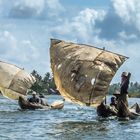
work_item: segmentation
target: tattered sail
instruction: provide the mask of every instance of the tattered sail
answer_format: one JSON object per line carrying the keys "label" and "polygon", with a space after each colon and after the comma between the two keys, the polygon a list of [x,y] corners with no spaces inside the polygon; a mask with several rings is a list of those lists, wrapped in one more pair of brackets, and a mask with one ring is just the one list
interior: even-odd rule
{"label": "tattered sail", "polygon": [[75,103],[77,103],[81,105],[96,106],[100,104],[104,99],[108,91],[108,88],[111,81],[116,72],[126,59],[126,57],[121,55],[110,52],[103,49],[100,49],[92,46],[81,44],[77,44],[63,41],[54,39],[52,39],[51,42],[50,52],[51,60],[51,65],[56,85],[61,94],[65,99]]}
{"label": "tattered sail", "polygon": [[17,67],[17,66],[7,63],[0,61],[0,90],[2,93],[2,95],[12,99],[16,99],[15,100],[19,98],[19,96],[23,96],[26,95],[27,91],[33,84],[36,80],[35,79],[32,75],[27,73],[27,72],[22,69]]}

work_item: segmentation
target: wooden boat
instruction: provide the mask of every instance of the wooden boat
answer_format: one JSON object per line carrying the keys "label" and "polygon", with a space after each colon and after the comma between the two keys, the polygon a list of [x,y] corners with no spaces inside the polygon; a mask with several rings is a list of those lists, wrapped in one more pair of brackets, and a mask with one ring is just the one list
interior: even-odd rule
{"label": "wooden boat", "polygon": [[140,114],[140,106],[136,103],[129,108],[130,112],[135,113],[133,114],[137,113]]}
{"label": "wooden boat", "polygon": [[51,107],[43,105],[39,104],[32,103],[28,102],[25,98],[21,97],[19,97],[18,103],[21,109],[29,109],[33,110],[38,109],[48,109]]}
{"label": "wooden boat", "polygon": [[140,116],[140,108],[138,104],[136,103],[129,108],[129,106],[128,108],[122,100],[120,103],[120,106],[118,112],[118,117],[121,118],[127,118],[127,117],[131,119],[133,119],[137,117],[138,116]]}
{"label": "wooden boat", "polygon": [[102,102],[97,108],[97,115],[103,117],[117,116],[118,112],[116,109],[108,105],[106,105]]}
{"label": "wooden boat", "polygon": [[133,119],[139,116],[140,116],[140,108],[138,104],[136,103],[129,108],[123,103],[123,102],[122,100],[119,104],[120,108],[119,106],[119,110],[115,109],[115,108],[108,105],[106,105],[102,103],[97,108],[97,112],[98,116],[105,117],[113,116],[117,116],[118,118],[122,120],[123,118],[123,120],[126,119]]}
{"label": "wooden boat", "polygon": [[21,108],[22,109],[33,109],[31,110],[38,109],[50,109],[48,108],[57,109],[62,109],[64,105],[64,102],[60,101],[55,101],[55,105],[54,102],[52,105],[48,106],[49,105],[35,104],[31,103],[26,100],[26,98],[27,92],[36,81],[35,77],[34,76],[28,73],[23,69],[16,66],[15,65],[0,61],[0,92],[3,96],[11,99],[18,100],[19,105]]}
{"label": "wooden boat", "polygon": [[129,108],[122,103],[120,104],[121,108],[118,112],[115,110],[109,107],[109,108],[101,104],[105,99],[106,96],[108,92],[108,88],[111,81],[117,71],[120,67],[128,58],[128,57],[108,51],[107,50],[88,45],[82,44],[78,44],[61,40],[55,39],[51,39],[50,55],[51,59],[51,66],[56,86],[62,96],[68,101],[82,105],[91,106],[95,107],[99,106],[97,110],[97,114],[107,117],[111,115],[115,115],[119,117],[127,117],[134,118],[132,117],[140,114],[138,112],[132,113],[131,111],[135,106],[130,110],[129,109]]}
{"label": "wooden boat", "polygon": [[44,105],[37,103],[39,104],[33,103],[31,103],[24,98],[23,97],[19,97],[18,103],[20,107],[20,108],[25,110],[26,109],[32,110],[39,109],[46,109],[44,110],[51,109],[62,109],[64,106],[64,102],[62,101],[56,101],[50,105],[45,105],[44,103]]}

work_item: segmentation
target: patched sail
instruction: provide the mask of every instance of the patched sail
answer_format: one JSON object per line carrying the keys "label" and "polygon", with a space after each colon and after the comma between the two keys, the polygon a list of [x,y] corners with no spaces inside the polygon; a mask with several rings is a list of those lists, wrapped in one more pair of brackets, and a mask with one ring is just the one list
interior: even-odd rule
{"label": "patched sail", "polygon": [[22,69],[17,67],[17,66],[4,62],[0,61],[0,90],[2,93],[2,95],[12,99],[16,99],[15,100],[19,98],[19,96],[23,96],[26,95],[27,91],[33,84],[36,80],[35,79],[32,75],[27,73],[27,72]]}
{"label": "patched sail", "polygon": [[50,53],[51,61],[51,65],[55,82],[57,87],[61,94],[65,99],[78,104],[83,105],[96,106],[100,104],[104,99],[108,91],[108,88],[111,81],[116,72],[126,59],[126,57],[121,55],[110,52],[103,49],[100,49],[92,46],[81,44],[77,44],[54,39],[52,39],[51,42]]}

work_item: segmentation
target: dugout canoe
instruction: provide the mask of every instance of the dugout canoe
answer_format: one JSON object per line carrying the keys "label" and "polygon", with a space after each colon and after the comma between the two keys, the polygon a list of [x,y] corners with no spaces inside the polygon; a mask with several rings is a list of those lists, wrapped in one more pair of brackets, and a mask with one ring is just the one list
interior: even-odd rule
{"label": "dugout canoe", "polygon": [[61,100],[53,102],[51,105],[43,105],[39,103],[35,104],[37,103],[30,103],[29,100],[28,102],[26,98],[20,97],[19,98],[18,103],[21,109],[25,110],[28,109],[28,110],[43,109],[47,110],[50,109],[62,109],[64,106],[64,101],[61,101]]}

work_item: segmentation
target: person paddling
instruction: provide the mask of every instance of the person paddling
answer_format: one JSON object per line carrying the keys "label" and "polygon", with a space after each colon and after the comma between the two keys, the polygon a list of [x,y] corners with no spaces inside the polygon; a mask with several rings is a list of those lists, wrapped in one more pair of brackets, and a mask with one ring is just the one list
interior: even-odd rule
{"label": "person paddling", "polygon": [[36,92],[34,90],[32,93],[32,97],[27,99],[29,100],[28,101],[31,103],[40,103],[41,101],[41,99],[40,98],[36,96]]}
{"label": "person paddling", "polygon": [[110,106],[115,106],[113,107],[117,108],[117,102],[116,97],[112,96],[114,97],[111,97],[111,101]]}

